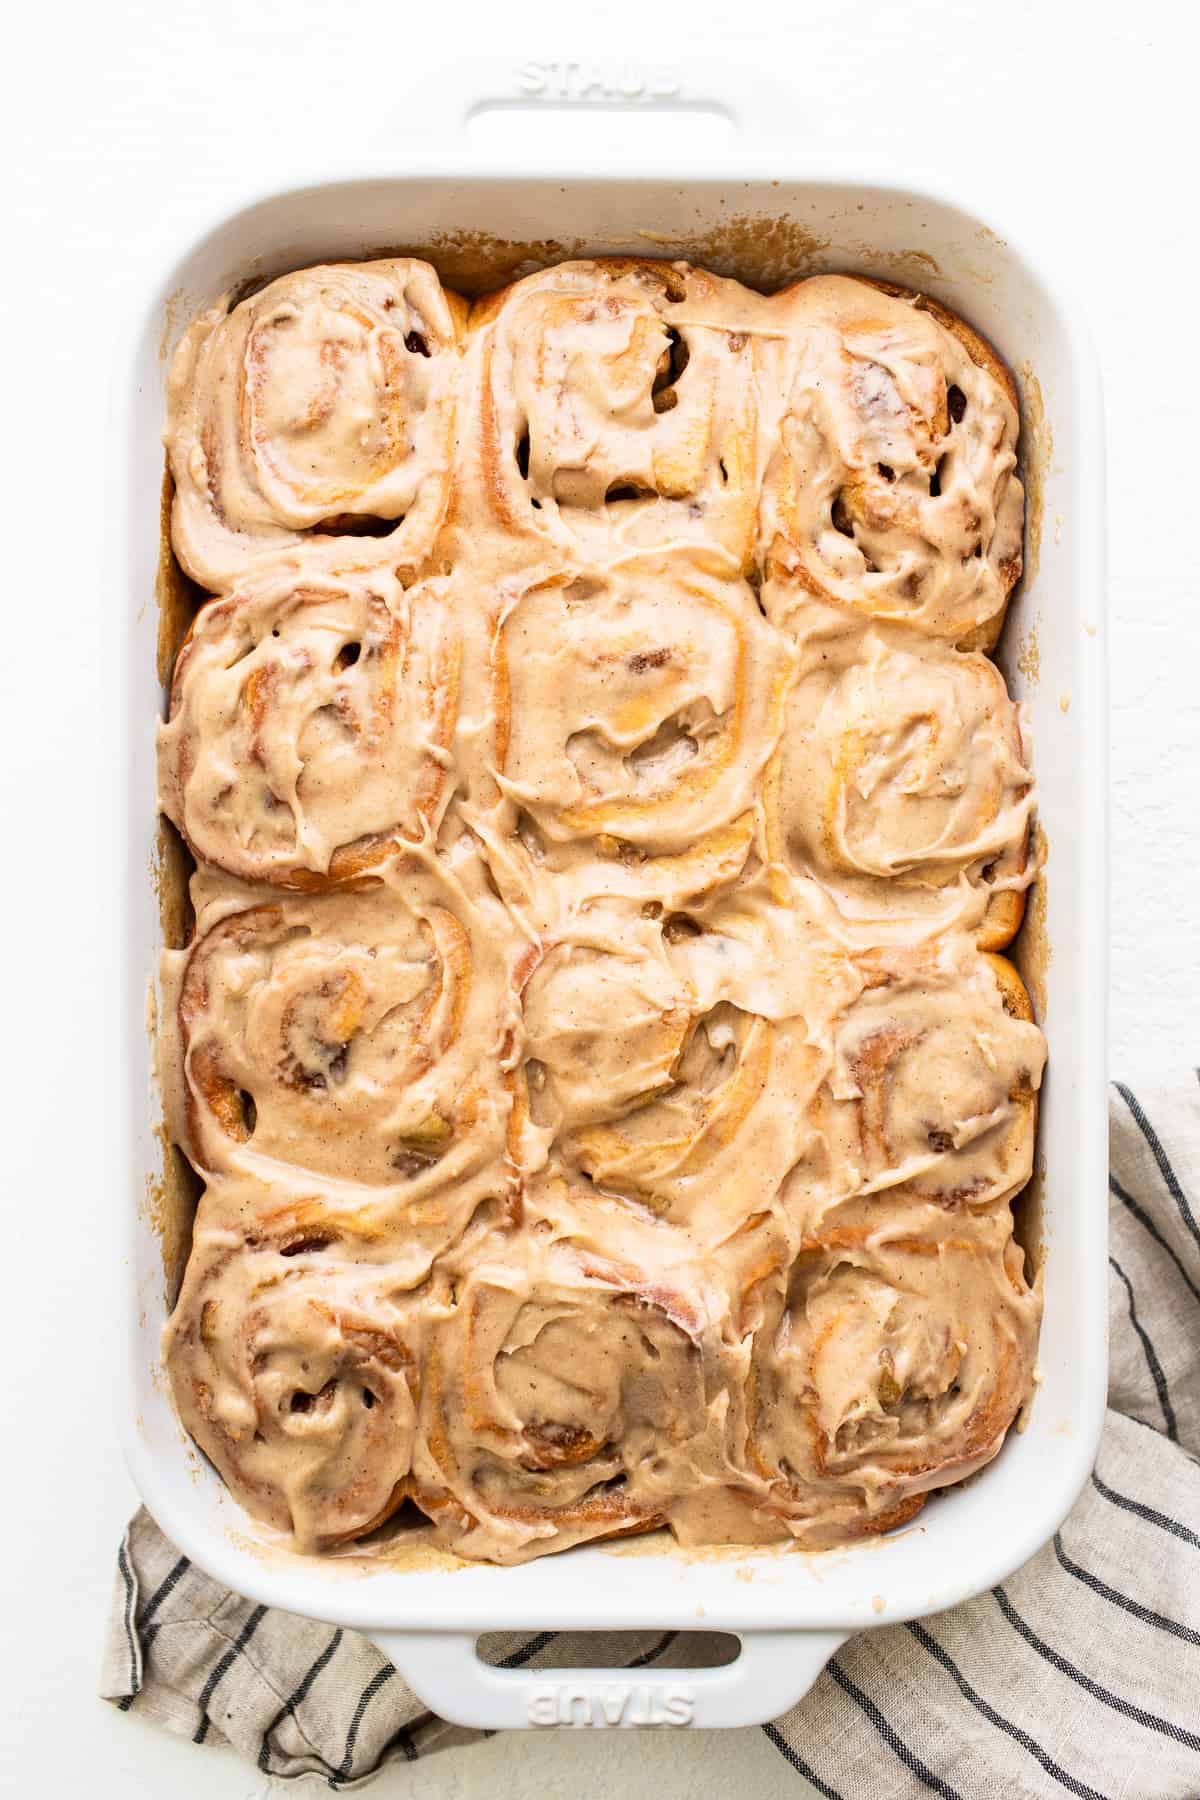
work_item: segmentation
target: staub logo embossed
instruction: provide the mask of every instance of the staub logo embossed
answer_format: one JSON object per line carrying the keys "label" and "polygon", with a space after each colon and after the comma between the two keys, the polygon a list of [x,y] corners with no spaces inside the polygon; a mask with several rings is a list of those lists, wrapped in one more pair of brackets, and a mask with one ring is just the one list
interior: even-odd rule
{"label": "staub logo embossed", "polygon": [[516,70],[516,88],[521,97],[554,102],[651,104],[681,97],[683,83],[677,71],[663,65],[526,62]]}
{"label": "staub logo embossed", "polygon": [[691,1725],[694,1713],[694,1691],[684,1685],[659,1686],[648,1684],[609,1683],[593,1687],[575,1682],[535,1685],[527,1695],[527,1715],[531,1726],[586,1727],[651,1726],[684,1726]]}

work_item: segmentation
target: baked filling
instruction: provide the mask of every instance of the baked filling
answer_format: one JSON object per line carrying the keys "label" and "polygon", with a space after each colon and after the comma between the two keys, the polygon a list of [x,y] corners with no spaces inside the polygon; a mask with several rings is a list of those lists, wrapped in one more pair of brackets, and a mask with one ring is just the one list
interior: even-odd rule
{"label": "baked filling", "polygon": [[173,551],[205,597],[177,657],[159,744],[159,803],[193,854],[191,941],[164,954],[159,1055],[169,1132],[204,1184],[164,1354],[179,1416],[245,1509],[308,1553],[334,1552],[415,1504],[448,1550],[505,1563],[665,1525],[685,1544],[789,1542],[823,1548],[889,1529],[994,1456],[1031,1393],[1042,1297],[1014,1235],[1012,1206],[1031,1176],[1044,1042],[1008,948],[1033,878],[1034,783],[1022,719],[990,657],[1022,559],[1017,393],[992,347],[934,301],[863,279],[822,275],[770,297],[690,266],[621,258],[560,264],[468,305],[417,260],[305,269],[204,313],[183,336],[168,382]]}

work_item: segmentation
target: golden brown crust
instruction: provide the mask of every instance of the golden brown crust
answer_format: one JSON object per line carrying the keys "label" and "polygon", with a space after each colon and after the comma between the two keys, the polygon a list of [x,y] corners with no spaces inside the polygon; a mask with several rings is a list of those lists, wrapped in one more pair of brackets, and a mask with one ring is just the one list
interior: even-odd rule
{"label": "golden brown crust", "polygon": [[1006,392],[1014,409],[1019,409],[1018,392],[1011,371],[990,342],[958,314],[928,294],[876,278],[859,275],[857,279],[895,297],[906,300],[920,310],[928,312],[961,342],[976,365],[985,369]]}

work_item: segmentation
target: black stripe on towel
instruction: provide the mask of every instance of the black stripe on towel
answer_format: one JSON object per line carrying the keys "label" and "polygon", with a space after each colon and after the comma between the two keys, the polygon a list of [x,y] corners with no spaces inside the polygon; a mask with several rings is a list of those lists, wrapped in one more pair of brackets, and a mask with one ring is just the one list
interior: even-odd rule
{"label": "black stripe on towel", "polygon": [[677,1631],[672,1630],[664,1633],[656,1643],[648,1650],[634,1658],[626,1667],[632,1669],[646,1666],[654,1661],[669,1648],[679,1635]]}
{"label": "black stripe on towel", "polygon": [[1141,1343],[1155,1387],[1164,1418],[1168,1437],[1174,1442],[1178,1441],[1177,1425],[1169,1394],[1166,1377],[1152,1342],[1138,1316],[1131,1282],[1115,1258],[1109,1255],[1109,1263],[1126,1288],[1131,1324]]}
{"label": "black stripe on towel", "polygon": [[133,1617],[136,1595],[135,1585],[126,1552],[126,1543],[122,1541],[118,1553],[118,1563],[125,1589],[125,1599],[123,1611],[123,1619],[130,1662],[130,1691],[124,1703],[126,1709],[140,1687],[137,1655],[133,1627]]}
{"label": "black stripe on towel", "polygon": [[1109,1182],[1110,1190],[1128,1209],[1149,1234],[1169,1256],[1196,1301],[1200,1303],[1200,1288],[1192,1280],[1176,1252],[1160,1231],[1154,1220],[1131,1195],[1127,1193],[1116,1178],[1110,1174]]}
{"label": "black stripe on towel", "polygon": [[1196,1219],[1157,1134],[1133,1093],[1125,1084],[1117,1082],[1116,1086],[1131,1113],[1152,1153],[1165,1183],[1198,1247],[1200,1247],[1200,1224]]}
{"label": "black stripe on towel", "polygon": [[400,1727],[391,1739],[385,1745],[375,1768],[381,1768],[394,1748],[398,1745],[407,1761],[417,1762],[419,1754],[411,1734],[411,1728],[405,1725]]}
{"label": "black stripe on towel", "polygon": [[761,1728],[768,1739],[791,1766],[827,1800],[842,1800],[841,1796],[820,1778],[812,1768],[793,1750],[774,1723],[764,1723]]}
{"label": "black stripe on towel", "polygon": [[937,1662],[950,1674],[964,1697],[991,1723],[1019,1744],[1058,1782],[1083,1800],[1107,1800],[1104,1796],[1069,1774],[1025,1731],[1002,1715],[983,1698],[961,1672],[947,1651],[917,1622],[907,1624],[907,1629]]}
{"label": "black stripe on towel", "polygon": [[190,1566],[188,1558],[181,1555],[150,1598],[139,1620],[140,1625],[144,1629],[154,1617],[160,1606],[169,1596]]}
{"label": "black stripe on towel", "polygon": [[203,1743],[207,1737],[210,1721],[208,1714],[209,1703],[219,1683],[252,1638],[267,1610],[266,1606],[260,1605],[250,1614],[237,1638],[223,1654],[210,1672],[197,1702],[202,1716],[193,1738],[195,1743]]}
{"label": "black stripe on towel", "polygon": [[1061,1532],[1057,1532],[1053,1540],[1057,1560],[1066,1572],[1114,1605],[1124,1610],[1145,1623],[1200,1647],[1200,1633],[1188,1626],[1168,1618],[1138,1601],[1115,1590],[1100,1578],[1073,1561],[1063,1547]]}
{"label": "black stripe on towel", "polygon": [[1050,1665],[1073,1681],[1094,1698],[1146,1728],[1193,1749],[1200,1750],[1200,1737],[1116,1695],[1079,1669],[1041,1639],[1016,1611],[1002,1586],[997,1586],[992,1592],[1005,1618],[1026,1643]]}
{"label": "black stripe on towel", "polygon": [[355,1747],[362,1720],[371,1701],[382,1687],[397,1674],[394,1666],[389,1663],[376,1672],[363,1691],[356,1706],[348,1732],[343,1758],[336,1772],[330,1779],[331,1786],[348,1776],[352,1767]]}
{"label": "black stripe on towel", "polygon": [[523,1666],[557,1637],[557,1632],[542,1632],[533,1637],[528,1644],[504,1657],[498,1666],[502,1668],[510,1668]]}
{"label": "black stripe on towel", "polygon": [[876,1705],[844,1672],[835,1660],[829,1666],[832,1678],[858,1705],[885,1743],[904,1764],[927,1788],[941,1796],[941,1800],[962,1800],[962,1796],[926,1766],[902,1741]]}
{"label": "black stripe on towel", "polygon": [[321,1673],[335,1654],[342,1640],[343,1631],[338,1627],[327,1644],[263,1734],[258,1760],[259,1769],[269,1774],[270,1740],[275,1731],[289,1715],[293,1714],[304,1699]]}
{"label": "black stripe on towel", "polygon": [[1093,1484],[1102,1497],[1112,1504],[1137,1516],[1171,1534],[1195,1548],[1200,1549],[1200,1535],[1172,1517],[1112,1488],[1094,1471],[1092,1477]]}

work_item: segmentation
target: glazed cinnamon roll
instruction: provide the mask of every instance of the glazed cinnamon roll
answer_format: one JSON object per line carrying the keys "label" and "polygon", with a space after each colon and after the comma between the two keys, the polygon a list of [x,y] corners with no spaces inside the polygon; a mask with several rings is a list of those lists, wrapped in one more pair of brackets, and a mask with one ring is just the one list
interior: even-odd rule
{"label": "glazed cinnamon roll", "polygon": [[560,264],[475,303],[470,318],[471,383],[478,400],[469,464],[473,504],[505,535],[496,552],[520,557],[539,544],[604,561],[621,549],[693,543],[748,570],[768,427],[760,390],[782,334],[766,301],[738,284],[681,264],[613,258]]}
{"label": "glazed cinnamon roll", "polygon": [[1031,868],[1028,847],[1033,788],[1018,711],[1008,697],[1003,678],[988,659],[880,622],[862,622],[815,602],[804,611],[799,641],[800,671],[789,697],[771,816],[775,857],[826,885],[854,917],[922,915],[944,926],[954,920],[974,928],[981,948],[996,949],[1009,942],[1020,924]]}
{"label": "glazed cinnamon roll", "polygon": [[571,854],[616,865],[604,884],[612,891],[698,886],[736,873],[749,847],[763,768],[778,738],[793,653],[765,622],[746,584],[714,576],[689,557],[649,557],[578,575],[563,573],[511,585],[494,642],[493,665],[500,712],[498,782],[525,825],[518,838],[539,862],[561,873]]}
{"label": "glazed cinnamon roll", "polygon": [[455,613],[441,581],[428,581],[406,591],[383,569],[335,578],[276,571],[249,581],[228,598],[203,607],[176,662],[167,723],[159,733],[159,801],[197,857],[244,879],[315,891],[357,881],[408,841],[437,830],[451,789],[459,667],[459,639]]}
{"label": "glazed cinnamon roll", "polygon": [[828,1158],[828,1183],[796,1199],[806,1223],[832,1200],[869,1193],[890,1206],[915,1195],[956,1213],[1006,1202],[1022,1188],[1032,1172],[1037,1096],[1045,1060],[1045,1040],[1033,1022],[1029,998],[1012,964],[995,955],[977,953],[967,939],[952,937],[915,951],[881,951],[859,958],[866,988],[833,1027],[831,1069],[814,1112]]}
{"label": "glazed cinnamon roll", "polygon": [[994,643],[1022,563],[1023,490],[1016,472],[1019,403],[1011,376],[990,345],[952,314],[926,297],[844,276],[820,276],[803,282],[776,299],[792,343],[789,383],[776,450],[765,481],[760,536],[771,581],[764,595],[773,619],[784,620],[796,592],[816,595],[879,617],[904,621],[928,633],[986,648]]}
{"label": "glazed cinnamon roll", "polygon": [[902,1213],[875,1229],[849,1230],[806,1242],[765,1306],[755,1341],[747,1399],[746,1490],[765,1482],[750,1511],[812,1548],[901,1525],[919,1510],[928,1491],[966,1477],[994,1456],[1030,1391],[1040,1312],[1039,1295],[1027,1284],[1006,1213],[956,1220],[951,1231],[910,1230]]}
{"label": "glazed cinnamon roll", "polygon": [[[771,1210],[784,1179],[808,1151],[816,1095],[830,1061],[821,1040],[838,1005],[848,1005],[863,985],[850,960],[795,920],[762,922],[748,905],[730,901],[687,913],[647,915],[631,907],[593,905],[547,943],[523,995],[530,1116],[566,1164],[603,1192],[626,1196],[715,1251],[752,1216]],[[777,982],[769,977],[774,952],[783,966]]]}
{"label": "glazed cinnamon roll", "polygon": [[447,507],[464,304],[443,290],[431,266],[399,257],[371,263],[326,265],[285,275],[239,303],[226,296],[188,328],[176,351],[169,376],[167,445],[176,488],[171,537],[179,561],[203,587],[222,591],[262,560],[305,547],[304,569],[419,562],[430,546]]}
{"label": "glazed cinnamon roll", "polygon": [[177,1135],[195,1164],[206,1171],[300,1168],[341,1184],[405,1185],[408,1204],[453,1184],[503,1152],[512,1088],[505,1073],[517,1020],[511,943],[478,868],[464,855],[455,868],[413,853],[383,868],[379,884],[367,891],[281,898],[246,906],[244,889],[215,899],[200,914],[192,946],[169,959],[167,995],[176,1022],[166,1044],[168,1098]]}
{"label": "glazed cinnamon roll", "polygon": [[244,1236],[226,1220],[219,1203],[211,1223],[203,1206],[178,1303],[165,1331],[164,1356],[180,1418],[249,1513],[290,1534],[301,1550],[323,1550],[363,1535],[391,1516],[409,1491],[419,1382],[422,1311],[390,1297],[368,1269],[342,1258],[326,1243],[280,1249]]}
{"label": "glazed cinnamon roll", "polygon": [[704,1351],[713,1330],[691,1285],[542,1237],[530,1236],[519,1258],[482,1262],[459,1285],[454,1303],[432,1320],[425,1358],[415,1497],[448,1545],[465,1555],[512,1563],[591,1539],[644,1531],[663,1522],[666,1507],[689,1478],[689,1456],[705,1435],[713,1364]]}

